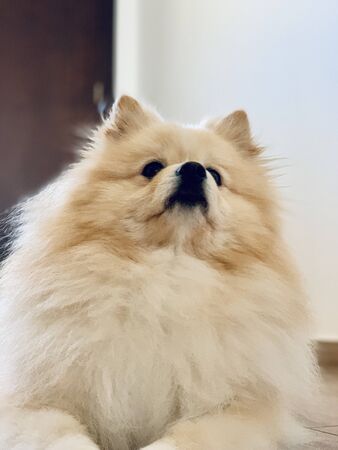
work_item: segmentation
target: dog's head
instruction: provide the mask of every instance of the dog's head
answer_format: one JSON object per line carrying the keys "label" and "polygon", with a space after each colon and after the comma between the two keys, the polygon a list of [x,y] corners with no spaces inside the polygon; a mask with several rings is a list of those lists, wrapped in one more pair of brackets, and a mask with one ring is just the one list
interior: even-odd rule
{"label": "dog's head", "polygon": [[81,188],[74,207],[82,207],[80,217],[93,228],[93,236],[102,234],[129,243],[134,250],[165,246],[182,247],[202,257],[219,259],[230,264],[235,254],[239,257],[246,255],[257,257],[266,252],[277,230],[273,189],[260,155],[261,149],[254,144],[246,114],[242,111],[237,111],[224,118],[209,121],[195,127],[186,127],[164,122],[157,114],[143,107],[131,97],[123,96],[114,106],[110,115],[96,133],[93,148],[86,155],[83,164],[88,174],[86,186]]}

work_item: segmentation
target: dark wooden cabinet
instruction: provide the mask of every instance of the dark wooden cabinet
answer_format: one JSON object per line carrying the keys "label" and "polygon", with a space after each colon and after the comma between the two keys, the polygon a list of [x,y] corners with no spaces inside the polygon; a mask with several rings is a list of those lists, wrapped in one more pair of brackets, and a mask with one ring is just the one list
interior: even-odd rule
{"label": "dark wooden cabinet", "polygon": [[112,0],[0,0],[0,209],[5,209],[22,197],[34,191],[60,171],[63,165],[73,159],[73,148],[76,143],[76,127],[92,124],[98,121],[98,112],[93,97],[93,90],[96,82],[96,91],[104,85],[105,95],[110,96],[112,87],[112,70],[113,4]]}

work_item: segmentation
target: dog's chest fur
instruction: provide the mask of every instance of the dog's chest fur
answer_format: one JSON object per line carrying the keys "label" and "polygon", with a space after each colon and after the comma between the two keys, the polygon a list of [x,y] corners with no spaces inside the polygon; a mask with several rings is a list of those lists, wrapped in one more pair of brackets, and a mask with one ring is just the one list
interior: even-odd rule
{"label": "dog's chest fur", "polygon": [[95,297],[95,308],[91,305],[87,312],[91,319],[87,326],[88,340],[87,347],[94,347],[87,353],[86,370],[80,370],[84,386],[90,383],[88,402],[90,411],[85,411],[99,426],[99,436],[118,441],[121,448],[126,444],[125,440],[130,439],[138,444],[156,437],[168,423],[179,416],[200,414],[231,397],[230,389],[224,379],[226,367],[222,344],[222,297],[222,282],[219,274],[206,264],[186,255],[177,255],[172,250],[154,252],[144,264],[121,265],[118,269],[114,268],[112,279],[103,287],[98,285]]}
{"label": "dog's chest fur", "polygon": [[[87,247],[39,268],[14,263],[6,273],[21,273],[21,284],[7,280],[4,298],[18,297],[18,304],[8,301],[2,311],[11,327],[7,333],[8,351],[4,350],[2,356],[2,391],[16,401],[36,407],[46,404],[69,411],[83,422],[104,450],[137,448],[157,437],[170,422],[178,418],[202,414],[230,400],[234,394],[232,381],[243,368],[238,365],[237,352],[229,351],[229,345],[233,346],[233,314],[228,312],[235,294],[222,275],[206,263],[184,254],[167,249],[153,252],[144,258],[142,264],[120,259]],[[30,277],[24,276],[27,269]]]}

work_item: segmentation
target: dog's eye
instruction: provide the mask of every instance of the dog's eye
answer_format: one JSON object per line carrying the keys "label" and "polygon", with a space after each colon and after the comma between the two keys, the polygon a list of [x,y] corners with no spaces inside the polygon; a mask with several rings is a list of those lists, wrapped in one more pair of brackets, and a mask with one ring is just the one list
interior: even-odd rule
{"label": "dog's eye", "polygon": [[159,161],[153,161],[145,165],[141,173],[143,176],[149,179],[151,179],[157,175],[164,167],[164,165]]}
{"label": "dog's eye", "polygon": [[207,167],[208,172],[212,175],[217,185],[220,186],[222,185],[222,178],[220,174],[217,170],[214,169],[209,167],[208,169]]}

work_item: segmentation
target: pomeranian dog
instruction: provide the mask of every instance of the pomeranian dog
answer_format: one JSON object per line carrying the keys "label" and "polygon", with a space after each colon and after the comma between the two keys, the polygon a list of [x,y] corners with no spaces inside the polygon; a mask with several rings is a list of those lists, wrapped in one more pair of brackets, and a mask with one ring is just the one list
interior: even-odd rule
{"label": "pomeranian dog", "polygon": [[254,143],[245,111],[237,111],[224,118],[206,121],[195,127],[166,123],[154,112],[130,97],[124,95],[115,104],[109,117],[96,129],[78,161],[53,182],[17,209],[12,242],[1,267],[0,296],[0,450],[146,450],[273,450],[299,443],[303,435],[298,416],[303,400],[311,396],[315,380],[316,367],[309,342],[310,316],[299,278],[281,237],[278,202],[261,149]]}

